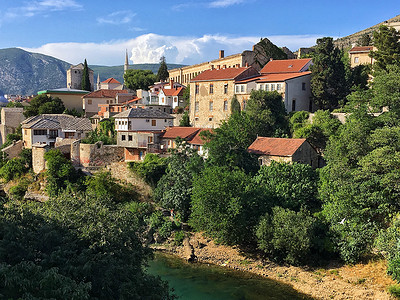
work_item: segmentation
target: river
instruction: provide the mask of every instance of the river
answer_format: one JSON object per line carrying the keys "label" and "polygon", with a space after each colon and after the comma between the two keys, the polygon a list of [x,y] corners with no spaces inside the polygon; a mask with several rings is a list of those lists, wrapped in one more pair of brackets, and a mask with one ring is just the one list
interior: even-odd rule
{"label": "river", "polygon": [[170,286],[174,289],[176,295],[183,300],[265,300],[274,299],[278,300],[287,299],[293,300],[300,299],[313,299],[296,291],[288,285],[247,272],[238,271],[218,266],[198,263],[188,263],[181,259],[174,256],[161,253],[155,253],[155,259],[149,262],[148,273],[159,276],[164,280],[168,281]]}

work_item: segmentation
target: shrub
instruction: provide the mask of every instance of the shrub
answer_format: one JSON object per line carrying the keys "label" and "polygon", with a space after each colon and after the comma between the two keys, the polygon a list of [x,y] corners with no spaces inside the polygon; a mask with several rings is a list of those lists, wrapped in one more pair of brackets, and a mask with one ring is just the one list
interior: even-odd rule
{"label": "shrub", "polygon": [[257,228],[256,233],[258,240],[259,248],[268,254],[272,254],[274,258],[293,264],[298,264],[305,261],[309,254],[312,246],[314,226],[315,220],[304,211],[296,212],[280,207],[274,207],[272,210],[272,216],[266,214],[261,220]]}
{"label": "shrub", "polygon": [[17,200],[22,200],[27,190],[30,183],[27,179],[23,179],[20,181],[15,185],[10,188],[9,193],[12,199]]}
{"label": "shrub", "polygon": [[176,231],[175,234],[174,239],[175,245],[181,245],[185,237],[185,233],[182,231]]}
{"label": "shrub", "polygon": [[398,285],[391,285],[390,287],[389,285],[388,291],[391,295],[397,298],[400,298],[400,286]]}
{"label": "shrub", "polygon": [[153,212],[149,219],[149,223],[150,227],[155,229],[159,228],[162,224],[164,220],[164,217],[162,212],[160,211],[157,211]]}
{"label": "shrub", "polygon": [[158,231],[159,235],[163,238],[165,239],[171,236],[171,234],[173,230],[173,225],[171,221],[169,220],[165,220],[162,224]]}
{"label": "shrub", "polygon": [[145,156],[144,162],[128,162],[128,168],[139,175],[141,177],[149,184],[154,187],[155,187],[160,179],[164,175],[167,166],[165,157],[164,159],[155,154],[150,153]]}
{"label": "shrub", "polygon": [[25,164],[23,159],[19,158],[14,158],[10,160],[0,169],[0,174],[2,178],[4,178],[7,182],[13,179],[21,177],[28,169]]}

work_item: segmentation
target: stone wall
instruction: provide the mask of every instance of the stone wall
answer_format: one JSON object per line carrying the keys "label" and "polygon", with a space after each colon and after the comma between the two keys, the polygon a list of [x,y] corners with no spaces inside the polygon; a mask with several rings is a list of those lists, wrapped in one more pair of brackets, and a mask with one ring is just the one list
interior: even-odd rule
{"label": "stone wall", "polygon": [[46,169],[46,162],[44,158],[44,154],[50,149],[48,145],[34,145],[32,148],[32,162],[33,170],[36,174]]}
{"label": "stone wall", "polygon": [[25,118],[23,114],[23,108],[8,108],[6,107],[1,109],[1,116],[0,133],[1,137],[0,142],[1,144],[5,143],[7,134],[14,133],[16,129],[21,123]]}
{"label": "stone wall", "polygon": [[74,166],[79,167],[103,167],[110,164],[114,162],[119,162],[124,161],[124,148],[119,146],[113,145],[104,145],[101,141],[94,144],[81,144],[80,141],[75,141],[71,146],[71,159]]}
{"label": "stone wall", "polygon": [[11,159],[18,156],[21,152],[23,148],[23,141],[19,140],[20,141],[14,141],[13,144],[10,145],[1,150],[2,152],[7,154],[7,158],[10,159]]}

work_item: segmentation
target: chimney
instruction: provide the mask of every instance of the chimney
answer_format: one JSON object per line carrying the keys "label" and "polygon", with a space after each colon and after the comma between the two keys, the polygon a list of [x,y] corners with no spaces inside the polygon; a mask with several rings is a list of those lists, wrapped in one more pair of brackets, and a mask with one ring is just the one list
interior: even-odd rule
{"label": "chimney", "polygon": [[273,58],[271,56],[270,61],[273,61]]}
{"label": "chimney", "polygon": [[211,65],[211,70],[214,70],[214,65]]}
{"label": "chimney", "polygon": [[224,58],[224,50],[220,50],[219,53],[219,58],[221,58],[219,59]]}
{"label": "chimney", "polygon": [[217,65],[217,70],[219,70],[220,69],[220,65]]}
{"label": "chimney", "polygon": [[245,67],[249,67],[248,62],[246,62],[245,65]]}
{"label": "chimney", "polygon": [[170,89],[173,89],[174,81],[171,77],[170,82]]}
{"label": "chimney", "polygon": [[223,69],[226,69],[226,65],[223,65]]}

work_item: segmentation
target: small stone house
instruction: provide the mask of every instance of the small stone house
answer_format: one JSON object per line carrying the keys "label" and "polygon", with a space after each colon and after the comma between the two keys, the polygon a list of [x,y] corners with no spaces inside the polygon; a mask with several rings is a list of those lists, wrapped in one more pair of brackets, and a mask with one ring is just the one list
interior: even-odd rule
{"label": "small stone house", "polygon": [[306,139],[273,138],[267,137],[258,137],[248,148],[249,153],[257,155],[260,165],[270,165],[272,161],[292,163],[293,162],[308,164],[314,168],[317,168],[319,162],[318,155],[315,149],[308,143]]}

